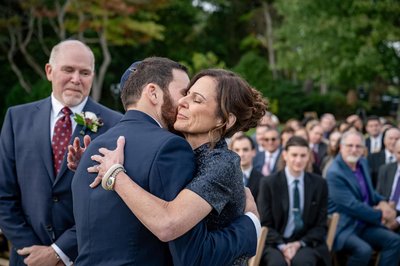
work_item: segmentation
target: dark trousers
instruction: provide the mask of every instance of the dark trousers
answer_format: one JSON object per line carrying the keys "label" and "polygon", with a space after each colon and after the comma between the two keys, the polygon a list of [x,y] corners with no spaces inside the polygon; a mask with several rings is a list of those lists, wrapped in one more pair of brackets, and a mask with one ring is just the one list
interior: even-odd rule
{"label": "dark trousers", "polygon": [[[317,265],[318,259],[319,261],[318,255],[315,250],[309,247],[303,247],[305,248],[300,248],[296,254],[293,258],[291,262],[291,266],[313,266]],[[267,247],[264,251],[262,259],[260,265],[271,266],[286,266],[287,264],[284,258],[283,254],[279,249],[271,247]]]}
{"label": "dark trousers", "polygon": [[397,234],[385,228],[376,226],[364,226],[359,229],[346,240],[343,249],[350,254],[347,264],[349,266],[358,266],[367,265],[374,249],[380,251],[379,264],[381,266],[398,266],[400,259],[400,235]]}

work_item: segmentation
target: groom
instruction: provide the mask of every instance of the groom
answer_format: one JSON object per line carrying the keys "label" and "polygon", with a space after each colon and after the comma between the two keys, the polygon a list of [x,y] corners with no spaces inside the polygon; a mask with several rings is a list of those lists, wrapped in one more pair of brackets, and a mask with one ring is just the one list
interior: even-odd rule
{"label": "groom", "polygon": [[173,200],[192,178],[194,170],[194,160],[192,148],[184,139],[167,131],[173,124],[177,102],[189,82],[185,67],[167,58],[147,58],[135,67],[124,86],[121,97],[127,111],[122,120],[106,134],[93,141],[84,153],[73,180],[72,185],[75,218],[79,252],[75,265],[224,265],[228,265],[241,255],[251,256],[255,253],[257,237],[255,225],[249,217],[243,215],[223,230],[208,232],[204,220],[184,235],[168,243],[162,242],[145,228],[115,192],[105,190],[100,186],[94,189],[88,187],[96,175],[87,173],[87,168],[93,165],[91,156],[98,153],[100,147],[114,149],[119,136],[123,135],[126,139],[125,156],[126,170],[137,183],[152,194],[168,201]]}

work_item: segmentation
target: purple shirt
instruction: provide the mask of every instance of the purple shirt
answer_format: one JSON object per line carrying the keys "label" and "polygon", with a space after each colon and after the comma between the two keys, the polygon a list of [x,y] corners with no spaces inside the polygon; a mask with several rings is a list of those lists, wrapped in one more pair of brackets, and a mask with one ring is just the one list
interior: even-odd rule
{"label": "purple shirt", "polygon": [[362,196],[363,202],[367,203],[369,206],[369,197],[367,184],[363,172],[359,163],[357,163],[356,170],[354,171],[353,172],[356,177],[358,184],[359,184]]}

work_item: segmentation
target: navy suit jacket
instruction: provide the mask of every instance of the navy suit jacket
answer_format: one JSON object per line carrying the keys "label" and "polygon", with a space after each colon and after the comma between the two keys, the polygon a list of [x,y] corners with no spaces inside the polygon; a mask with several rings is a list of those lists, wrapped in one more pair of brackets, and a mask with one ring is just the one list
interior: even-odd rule
{"label": "navy suit jacket", "polygon": [[385,149],[382,149],[380,152],[368,154],[367,158],[371,176],[372,180],[372,184],[374,188],[376,187],[378,180],[378,175],[379,169],[381,166],[386,164],[386,160]]}
{"label": "navy suit jacket", "polygon": [[156,196],[168,201],[173,200],[176,196],[192,179],[195,165],[193,152],[186,140],[160,127],[155,120],[143,112],[132,110],[126,113],[120,123],[106,133],[92,142],[83,156],[72,182],[72,187],[79,254],[75,264],[80,265],[220,265],[232,264],[233,260],[241,254],[254,255],[256,247],[256,233],[252,222],[247,216],[241,216],[225,229],[220,231],[207,232],[205,220],[203,220],[186,234],[168,243],[162,242],[148,230],[143,225],[115,192],[105,190],[100,186],[92,190],[89,186],[96,175],[87,173],[87,167],[93,165],[90,155],[97,154],[100,147],[115,149],[118,136],[125,136],[126,140],[124,159],[124,165],[128,175],[139,185]]}
{"label": "navy suit jacket", "polygon": [[263,177],[263,175],[258,171],[253,168],[250,174],[248,182],[246,186],[247,187],[249,188],[253,195],[254,199],[257,199],[259,191],[260,183],[260,182]]}
{"label": "navy suit jacket", "polygon": [[397,171],[398,165],[397,161],[392,163],[386,164],[380,167],[378,177],[377,190],[378,192],[389,200],[392,191],[394,180]]}
{"label": "navy suit jacket", "polygon": [[[49,97],[43,100],[9,108],[7,112],[1,133],[0,152],[0,227],[7,238],[11,241],[13,248],[11,256],[10,265],[23,265],[23,258],[16,253],[16,249],[36,245],[50,245],[54,242],[73,261],[77,255],[77,246],[74,231],[74,224],[72,204],[72,195],[70,187],[73,174],[67,167],[66,158],[64,158],[59,174],[54,176],[50,131],[51,98]],[[104,125],[100,127],[97,133],[86,131],[93,139],[100,135],[119,121],[122,115],[96,103],[89,98],[83,110],[93,112],[104,120]],[[77,136],[82,140],[83,135],[78,134],[83,126],[77,125],[70,142]]]}
{"label": "navy suit jacket", "polygon": [[[265,151],[261,152],[257,152],[257,153],[253,160],[253,168],[262,173],[262,169],[265,161]],[[278,163],[280,159],[282,150],[282,148],[277,148],[279,149],[279,153],[278,154],[273,167],[271,170],[270,174],[275,173],[278,169]]]}
{"label": "navy suit jacket", "polygon": [[267,246],[277,247],[280,244],[288,242],[303,240],[307,246],[314,248],[326,265],[330,265],[330,255],[325,241],[327,230],[327,218],[328,194],[326,181],[320,176],[309,173],[304,173],[304,209],[302,214],[302,218],[304,223],[304,228],[285,241],[283,236],[288,220],[289,205],[290,203],[286,176],[284,169],[276,173],[262,179],[259,194],[257,200],[258,207],[261,219],[261,224],[268,227],[268,232],[266,242]]}
{"label": "navy suit jacket", "polygon": [[367,163],[367,161],[362,157],[359,162],[365,177],[369,198],[369,205],[363,202],[361,190],[358,182],[350,167],[345,163],[340,153],[334,160],[327,172],[327,179],[329,191],[329,208],[328,212],[332,213],[336,211],[340,213],[340,217],[336,233],[335,241],[333,246],[334,250],[341,250],[346,240],[355,230],[360,221],[372,225],[381,226],[381,212],[371,207],[377,204],[384,198],[373,189]]}

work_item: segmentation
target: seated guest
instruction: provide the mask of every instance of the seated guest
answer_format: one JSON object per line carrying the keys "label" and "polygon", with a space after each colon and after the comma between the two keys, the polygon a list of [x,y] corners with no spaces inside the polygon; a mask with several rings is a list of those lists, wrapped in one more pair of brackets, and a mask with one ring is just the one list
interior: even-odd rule
{"label": "seated guest", "polygon": [[234,138],[230,144],[231,150],[237,153],[240,157],[240,163],[241,169],[243,173],[243,181],[245,186],[249,188],[252,193],[254,198],[257,199],[259,188],[260,181],[262,177],[263,177],[261,173],[253,168],[253,159],[256,154],[255,147],[254,143],[251,138],[245,135]]}
{"label": "seated guest", "polygon": [[338,131],[334,131],[329,135],[329,139],[327,155],[324,159],[321,164],[322,174],[323,177],[326,177],[327,170],[328,170],[331,164],[335,158],[339,151],[339,142],[342,134]]}
{"label": "seated guest", "polygon": [[277,167],[281,151],[279,133],[277,129],[273,128],[269,128],[265,131],[264,135],[263,144],[264,152],[257,154],[253,161],[254,168],[265,176],[267,176],[277,171]]}
{"label": "seated guest", "polygon": [[289,139],[294,135],[295,131],[293,128],[285,126],[282,130],[280,134],[281,142],[281,147],[284,147]]}
{"label": "seated guest", "polygon": [[319,168],[322,162],[322,161],[327,154],[327,148],[328,150],[327,144],[323,142],[323,134],[324,132],[322,126],[318,123],[316,124],[311,125],[308,131],[309,135],[309,144],[313,154],[315,161],[315,163]]}
{"label": "seated guest", "polygon": [[396,141],[400,138],[400,129],[393,127],[386,130],[383,137],[384,143],[384,148],[380,152],[376,153],[369,154],[367,158],[368,160],[368,164],[370,168],[370,172],[373,186],[375,189],[377,182],[379,168],[383,165],[396,161],[394,154],[394,149]]}
{"label": "seated guest", "polygon": [[378,193],[379,193],[388,199],[393,202],[397,213],[396,216],[397,216],[393,223],[386,225],[391,229],[395,231],[400,232],[400,199],[399,201],[400,195],[400,140],[396,141],[394,153],[396,158],[396,162],[394,162],[384,165],[379,169],[377,189]]}
{"label": "seated guest", "polygon": [[375,153],[379,152],[382,149],[383,145],[382,141],[383,139],[382,137],[383,135],[381,131],[382,125],[380,120],[378,116],[369,116],[367,120],[365,128],[367,133],[368,133],[368,137],[366,139],[366,146],[368,150],[368,154]]}
{"label": "seated guest", "polygon": [[330,113],[325,113],[320,117],[320,121],[321,127],[322,127],[324,132],[323,135],[324,140],[327,142],[331,133],[333,132],[336,125],[336,120],[334,115]]}
{"label": "seated guest", "polygon": [[308,142],[301,137],[295,136],[288,141],[282,154],[286,164],[285,169],[261,180],[260,191],[257,200],[262,226],[268,226],[268,232],[265,249],[263,253],[261,265],[317,265],[317,262],[321,262],[325,265],[330,265],[330,255],[325,241],[327,229],[327,185],[325,180],[320,176],[304,172],[310,155]]}
{"label": "seated guest", "polygon": [[400,257],[400,236],[393,232],[387,229],[384,225],[391,222],[395,217],[395,212],[385,200],[373,189],[366,160],[362,156],[365,148],[363,136],[360,132],[350,131],[343,134],[341,139],[339,153],[332,164],[327,173],[327,179],[329,191],[329,212],[339,212],[340,217],[333,247],[334,251],[343,250],[350,254],[347,265],[368,265],[373,249],[380,250],[379,265],[385,266],[398,265]]}

